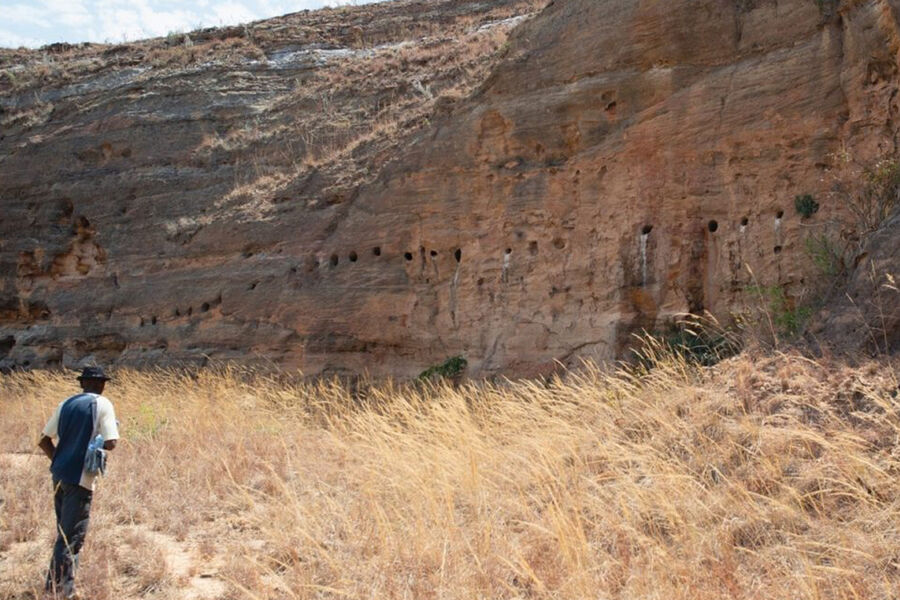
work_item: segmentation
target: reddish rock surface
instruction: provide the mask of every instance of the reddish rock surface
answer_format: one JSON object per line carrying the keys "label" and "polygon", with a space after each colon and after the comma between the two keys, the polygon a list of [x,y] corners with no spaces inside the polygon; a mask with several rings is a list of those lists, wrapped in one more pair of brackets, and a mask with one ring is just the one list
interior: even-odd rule
{"label": "reddish rock surface", "polygon": [[[513,19],[536,8],[530,2],[415,2],[287,17],[231,33],[193,33],[189,46],[170,40],[112,48],[65,49],[60,73],[39,74],[39,53],[6,52],[0,153],[0,362],[21,367],[95,360],[147,364],[226,359],[299,367],[308,373],[351,372],[410,375],[455,354],[467,357],[472,373],[538,374],[586,358],[609,360],[621,357],[635,331],[660,329],[679,312],[708,310],[724,318],[746,306],[751,286],[780,286],[789,299],[802,298],[818,275],[803,246],[806,236],[847,215],[847,207],[830,201],[827,171],[836,152],[865,161],[898,153],[900,1],[839,2],[808,0],[555,0],[533,18]],[[794,196],[808,193],[821,200],[820,212],[805,220],[794,209]]]}

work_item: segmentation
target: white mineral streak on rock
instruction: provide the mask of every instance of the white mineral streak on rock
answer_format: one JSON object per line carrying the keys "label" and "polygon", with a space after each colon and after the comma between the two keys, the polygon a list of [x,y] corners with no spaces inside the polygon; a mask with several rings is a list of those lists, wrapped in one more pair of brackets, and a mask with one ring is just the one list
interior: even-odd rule
{"label": "white mineral streak on rock", "polygon": [[642,286],[646,285],[648,272],[647,264],[647,244],[649,236],[649,233],[641,233],[640,238],[640,258],[641,262]]}
{"label": "white mineral streak on rock", "polygon": [[499,27],[515,27],[523,21],[532,17],[535,13],[528,13],[530,14],[521,15],[497,21],[487,23],[478,27],[476,31],[481,32],[490,30]]}
{"label": "white mineral streak on rock", "polygon": [[460,271],[460,263],[457,264],[450,286],[450,298],[449,307],[451,319],[454,326],[457,326],[456,312],[457,306],[457,295]]}

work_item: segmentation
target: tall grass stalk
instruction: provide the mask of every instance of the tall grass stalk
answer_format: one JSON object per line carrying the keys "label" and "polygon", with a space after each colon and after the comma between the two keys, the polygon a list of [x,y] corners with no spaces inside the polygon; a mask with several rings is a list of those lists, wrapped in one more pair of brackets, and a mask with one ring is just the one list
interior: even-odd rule
{"label": "tall grass stalk", "polygon": [[[783,354],[772,357],[738,356],[704,368],[659,344],[648,349],[649,368],[610,372],[591,364],[550,381],[357,385],[352,391],[334,380],[315,382],[227,367],[192,373],[119,371],[107,391],[118,411],[124,439],[111,458],[110,471],[95,496],[93,519],[79,574],[86,596],[97,599],[215,597],[242,598],[663,598],[700,600],[718,598],[895,598],[900,588],[900,409],[895,366],[885,360],[855,368]],[[38,594],[53,535],[46,459],[31,456],[42,424],[58,401],[74,390],[72,374],[40,372],[0,377],[3,424],[0,435],[0,598],[26,598]],[[198,588],[206,580],[220,588]]]}

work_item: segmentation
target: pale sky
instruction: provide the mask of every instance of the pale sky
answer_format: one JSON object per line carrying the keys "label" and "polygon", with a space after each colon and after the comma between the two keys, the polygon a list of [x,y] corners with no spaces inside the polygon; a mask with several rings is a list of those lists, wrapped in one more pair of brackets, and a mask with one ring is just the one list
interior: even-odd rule
{"label": "pale sky", "polygon": [[106,42],[113,43],[166,35],[171,32],[185,32],[202,27],[232,25],[281,15],[306,9],[313,9],[342,4],[365,4],[376,0],[117,0],[0,0],[0,47],[36,47],[55,42]]}

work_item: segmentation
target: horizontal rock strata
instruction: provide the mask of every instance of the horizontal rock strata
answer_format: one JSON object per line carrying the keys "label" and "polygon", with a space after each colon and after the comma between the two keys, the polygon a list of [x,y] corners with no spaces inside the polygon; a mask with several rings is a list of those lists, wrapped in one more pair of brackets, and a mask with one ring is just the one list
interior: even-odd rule
{"label": "horizontal rock strata", "polygon": [[[118,47],[63,48],[50,67],[40,53],[4,53],[0,153],[0,365],[33,366],[94,360],[155,365],[222,359],[296,366],[309,373],[413,374],[450,356],[465,355],[473,373],[537,374],[587,358],[611,361],[624,355],[635,332],[659,329],[681,312],[708,310],[724,319],[752,302],[751,288],[777,286],[790,299],[803,297],[817,276],[803,240],[848,213],[830,194],[828,170],[838,152],[863,160],[897,153],[899,6],[897,0],[838,2],[807,0],[557,0],[552,2],[409,2],[296,15],[252,26]],[[819,199],[822,207],[808,219],[796,213],[794,198],[804,193]]]}

